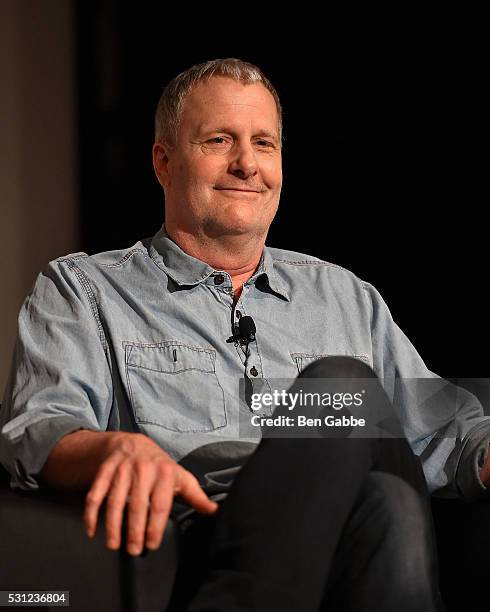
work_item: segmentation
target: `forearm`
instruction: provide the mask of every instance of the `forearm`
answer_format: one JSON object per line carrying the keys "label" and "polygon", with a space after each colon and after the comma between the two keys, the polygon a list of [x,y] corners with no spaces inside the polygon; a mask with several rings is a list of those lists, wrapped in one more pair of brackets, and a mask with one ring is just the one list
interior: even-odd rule
{"label": "forearm", "polygon": [[116,442],[120,441],[121,437],[132,435],[125,432],[100,432],[81,429],[71,433],[61,438],[52,450],[40,474],[41,480],[46,484],[55,488],[66,490],[83,491],[89,488],[102,462],[108,457]]}

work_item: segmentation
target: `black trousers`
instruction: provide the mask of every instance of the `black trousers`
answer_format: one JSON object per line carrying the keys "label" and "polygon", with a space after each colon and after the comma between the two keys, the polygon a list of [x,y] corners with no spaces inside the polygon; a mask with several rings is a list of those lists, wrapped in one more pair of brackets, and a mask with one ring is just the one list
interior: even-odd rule
{"label": "black trousers", "polygon": [[[436,547],[426,483],[420,463],[404,437],[392,437],[264,438],[236,477],[229,494],[214,517],[198,517],[185,534],[175,600],[172,609],[193,612],[277,611],[306,612],[318,610],[428,612],[443,609],[438,596]],[[377,379],[371,368],[357,359],[346,357],[331,357],[317,361],[306,368],[293,386],[301,384],[301,378]],[[372,401],[384,403],[383,412],[389,411],[392,423],[398,421],[378,380],[378,392]]]}

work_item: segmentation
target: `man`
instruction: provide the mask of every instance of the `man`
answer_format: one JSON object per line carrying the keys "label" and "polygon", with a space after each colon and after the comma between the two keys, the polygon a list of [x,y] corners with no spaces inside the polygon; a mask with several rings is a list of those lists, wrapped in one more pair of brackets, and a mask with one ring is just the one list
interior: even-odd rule
{"label": "man", "polygon": [[[490,426],[475,398],[462,391],[457,406],[449,405],[435,416],[420,406],[401,390],[399,415],[392,413],[396,378],[434,378],[394,321],[377,290],[348,271],[304,254],[264,247],[268,230],[278,208],[281,188],[281,108],[275,89],[257,67],[234,59],[208,62],[183,72],[167,86],[157,107],[154,171],[165,192],[165,225],[155,237],[126,250],[95,255],[75,254],[53,261],[38,279],[21,312],[14,363],[1,414],[1,461],[11,473],[13,486],[34,490],[40,486],[87,490],[85,520],[88,537],[94,535],[102,502],[107,498],[106,527],[108,548],[119,548],[124,507],[128,505],[128,553],[136,555],[160,545],[174,497],[216,520],[209,574],[198,587],[188,610],[277,610],[358,609],[375,603],[378,610],[436,610],[435,571],[425,486],[417,460],[403,437],[388,440],[352,439],[266,438],[257,446],[248,406],[238,400],[238,380],[245,377],[248,396],[273,391],[274,379],[290,379],[295,390],[304,377],[384,380],[388,397],[380,393],[376,400],[401,424],[414,452],[420,455],[429,488],[472,499],[485,494],[490,477],[490,462],[485,462]],[[241,329],[240,318],[253,319],[258,333]],[[258,414],[272,416],[272,408],[263,408]]]}

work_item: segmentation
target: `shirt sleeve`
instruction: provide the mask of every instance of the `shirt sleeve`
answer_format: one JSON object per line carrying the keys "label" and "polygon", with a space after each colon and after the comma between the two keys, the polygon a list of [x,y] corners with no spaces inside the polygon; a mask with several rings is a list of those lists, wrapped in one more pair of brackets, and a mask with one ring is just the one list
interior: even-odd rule
{"label": "shirt sleeve", "polygon": [[55,444],[66,434],[81,429],[98,431],[107,429],[112,403],[112,388],[110,371],[102,339],[103,333],[90,284],[76,264],[76,260],[64,260],[52,261],[43,273],[39,275],[19,314],[17,336],[10,374],[0,412],[0,462],[11,474],[11,487],[34,491],[41,486],[38,476]]}
{"label": "shirt sleeve", "polygon": [[428,369],[410,341],[394,321],[388,308],[378,291],[370,284],[363,282],[371,310],[371,332],[373,352],[373,369],[381,381],[397,413],[413,451],[420,457],[430,492],[442,497],[460,497],[471,500],[489,496],[490,492],[480,479],[479,473],[487,455],[490,438],[490,417],[486,416],[478,399],[467,390],[439,377]]}

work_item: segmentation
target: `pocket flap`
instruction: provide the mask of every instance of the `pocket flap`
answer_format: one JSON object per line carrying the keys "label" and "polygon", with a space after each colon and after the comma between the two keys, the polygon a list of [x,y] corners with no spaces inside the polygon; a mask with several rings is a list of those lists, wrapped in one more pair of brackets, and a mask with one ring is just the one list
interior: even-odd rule
{"label": "pocket flap", "polygon": [[175,342],[164,342],[153,344],[142,344],[128,343],[127,348],[128,352],[127,359],[127,365],[167,373],[176,373],[191,370],[196,370],[211,373],[215,373],[215,351],[197,347],[193,347]]}

